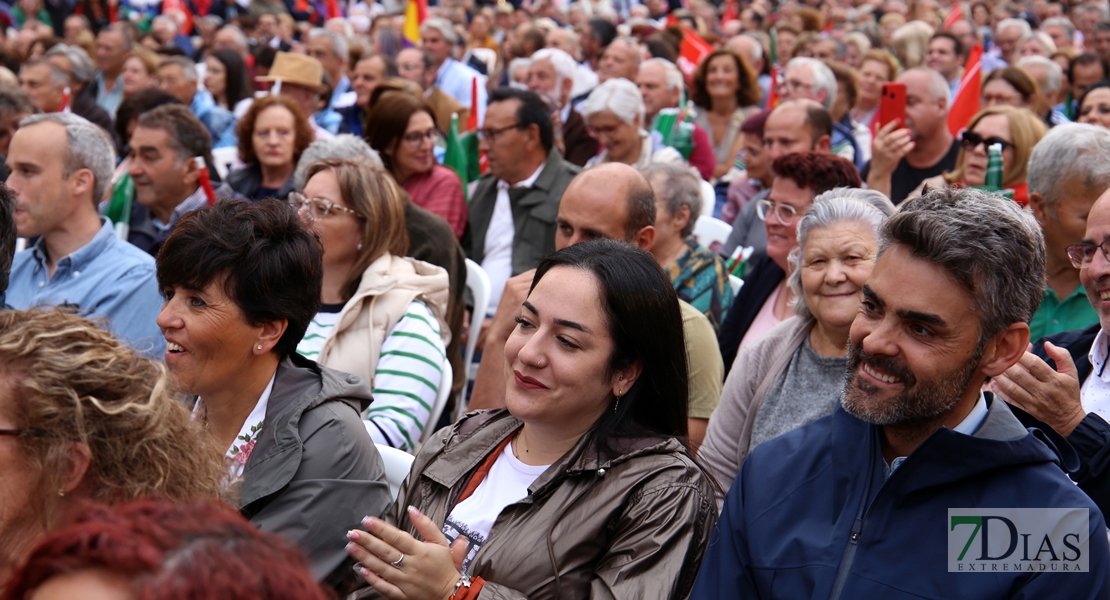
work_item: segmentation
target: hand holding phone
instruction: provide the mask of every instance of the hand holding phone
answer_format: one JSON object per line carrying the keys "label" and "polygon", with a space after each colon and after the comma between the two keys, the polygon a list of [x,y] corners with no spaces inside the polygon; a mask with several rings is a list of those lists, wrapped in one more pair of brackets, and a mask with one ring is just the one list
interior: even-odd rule
{"label": "hand holding phone", "polygon": [[906,85],[898,82],[883,83],[882,88],[878,118],[878,127],[880,128],[891,122],[897,121],[900,126],[904,126],[907,96]]}

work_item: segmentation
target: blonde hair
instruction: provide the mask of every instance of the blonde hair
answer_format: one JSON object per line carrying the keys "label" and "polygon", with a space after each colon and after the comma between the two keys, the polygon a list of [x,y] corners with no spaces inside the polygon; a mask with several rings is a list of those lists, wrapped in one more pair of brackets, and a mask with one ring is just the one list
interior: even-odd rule
{"label": "blonde hair", "polygon": [[905,69],[921,66],[925,60],[929,43],[934,33],[934,28],[922,21],[912,21],[895,30],[890,40],[895,53]]}
{"label": "blonde hair", "polygon": [[402,257],[408,252],[409,242],[404,212],[406,204],[405,193],[387,171],[366,161],[334,158],[318,160],[307,167],[305,178],[306,182],[322,171],[329,170],[334,174],[344,201],[355,211],[361,221],[362,233],[359,253],[343,285],[344,301],[350,299],[357,290],[364,272],[375,260],[386,254]]}
{"label": "blonde hair", "polygon": [[[1034,147],[1047,132],[1047,128],[1041,119],[1029,110],[1006,105],[987,108],[975,115],[965,131],[972,131],[983,118],[992,115],[1005,115],[1008,119],[1010,132],[1014,146],[1014,154],[1013,159],[1003,172],[1003,187],[1014,187],[1026,181],[1029,159]],[[948,184],[962,182],[964,177],[964,164],[966,149],[961,147],[956,162],[956,169],[943,175]]]}
{"label": "blonde hair", "polygon": [[12,394],[6,408],[16,427],[24,432],[17,438],[23,459],[38,478],[32,492],[45,524],[49,524],[69,475],[70,441],[86,445],[90,458],[83,482],[89,498],[104,504],[146,497],[163,497],[176,502],[221,497],[220,480],[226,473],[221,451],[194,423],[188,410],[170,394],[165,368],[160,363],[144,358],[89,320],[59,311],[0,311],[0,376]]}

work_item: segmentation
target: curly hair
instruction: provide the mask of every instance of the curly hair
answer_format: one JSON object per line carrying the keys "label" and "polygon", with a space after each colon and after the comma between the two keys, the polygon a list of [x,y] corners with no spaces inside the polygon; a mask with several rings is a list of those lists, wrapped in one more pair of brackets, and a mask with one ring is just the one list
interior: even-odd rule
{"label": "curly hair", "polygon": [[237,125],[238,146],[239,158],[246,164],[250,166],[259,166],[259,161],[254,149],[253,140],[253,134],[256,120],[264,110],[277,106],[284,107],[294,116],[294,130],[295,136],[293,162],[294,166],[301,155],[314,140],[315,132],[298,104],[290,98],[283,96],[268,95],[254,100],[250,108]]}
{"label": "curly hair", "polygon": [[90,499],[110,503],[157,495],[175,501],[221,497],[220,480],[225,473],[221,450],[197,429],[187,409],[171,396],[165,369],[160,363],[141,357],[91,320],[59,311],[0,311],[0,373],[14,400],[1,407],[23,433],[16,438],[27,468],[38,476],[31,496],[38,498],[44,524],[49,523],[71,470],[68,465],[71,445],[63,442],[76,442],[88,447],[90,459],[84,478]]}
{"label": "curly hair", "polygon": [[707,86],[708,69],[711,61],[720,56],[730,57],[735,63],[738,74],[738,88],[736,94],[738,106],[742,108],[756,105],[761,101],[762,91],[758,83],[756,74],[746,58],[728,49],[718,49],[709,54],[696,68],[693,78],[693,90],[692,99],[695,104],[707,109],[711,107],[711,100],[708,93]]}
{"label": "curly hair", "polygon": [[773,162],[772,169],[776,177],[781,177],[792,180],[799,188],[813,188],[815,194],[821,194],[838,187],[860,188],[862,184],[859,174],[851,161],[829,153],[811,152],[798,152],[782,156]]}
{"label": "curly hair", "polygon": [[146,499],[112,508],[94,505],[83,506],[79,516],[69,526],[43,537],[30,553],[25,563],[13,574],[2,600],[30,598],[35,590],[54,577],[86,570],[103,571],[130,584],[133,597],[139,600],[323,600],[329,596],[314,580],[302,553],[277,534],[261,532],[229,506],[209,499],[187,504]]}

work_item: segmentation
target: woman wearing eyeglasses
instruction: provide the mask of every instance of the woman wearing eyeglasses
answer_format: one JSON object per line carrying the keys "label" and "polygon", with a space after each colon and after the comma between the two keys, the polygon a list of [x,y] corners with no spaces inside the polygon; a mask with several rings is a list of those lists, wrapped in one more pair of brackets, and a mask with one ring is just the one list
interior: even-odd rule
{"label": "woman wearing eyeglasses", "polygon": [[297,348],[298,353],[327,367],[356,375],[373,386],[374,401],[364,416],[366,427],[375,442],[414,452],[424,430],[437,424],[428,422],[440,386],[452,384],[443,378],[442,366],[451,333],[445,322],[449,283],[445,269],[406,257],[409,242],[404,215],[405,202],[401,190],[386,172],[362,163],[331,159],[315,162],[307,168],[304,194],[291,194],[291,201],[318,236],[324,248],[321,306]]}
{"label": "woman wearing eyeglasses", "polygon": [[750,258],[744,282],[720,328],[718,339],[726,370],[730,369],[739,351],[755,342],[781,322],[793,316],[793,293],[786,285],[790,255],[797,247],[796,229],[800,218],[810,207],[815,196],[837,187],[861,187],[861,181],[852,161],[828,153],[800,152],[785,155],[775,160],[770,168],[775,175],[769,195],[756,205],[757,215],[764,223],[767,242],[765,253],[757,253]]}
{"label": "woman wearing eyeglasses", "polygon": [[294,171],[301,154],[315,139],[315,133],[296,102],[287,97],[270,95],[255,100],[238,125],[236,131],[239,141],[239,158],[246,166],[229,174],[217,195],[222,198],[232,196],[253,201],[265,198],[286,198],[293,188]]}
{"label": "woman wearing eyeglasses", "polygon": [[439,134],[431,109],[423,99],[405,91],[389,90],[376,96],[372,101],[364,137],[370,146],[379,152],[383,162],[398,184],[407,191],[414,203],[444,218],[452,228],[457,238],[461,239],[466,227],[468,210],[460,179],[454,171],[436,162],[434,151]]}
{"label": "woman wearing eyeglasses", "polygon": [[896,210],[884,194],[871,190],[840,188],[819,195],[797,225],[798,247],[789,253],[789,275],[786,282],[793,298],[791,306],[796,315],[777,326],[758,341],[741,351],[725,383],[720,403],[709,423],[706,440],[698,453],[717,480],[726,486],[735,479],[747,454],[753,447],[832,413],[842,390],[848,359],[846,352],[849,330],[859,309],[860,293],[871,272],[878,249],[878,234],[884,220]]}
{"label": "woman wearing eyeglasses", "polygon": [[925,180],[908,197],[918,197],[926,187],[933,188],[951,185],[962,188],[985,185],[988,160],[988,146],[998,144],[1002,145],[1003,179],[1002,187],[1012,192],[1014,200],[1024,207],[1028,202],[1028,193],[1026,180],[1029,158],[1034,146],[1048,132],[1045,124],[1032,112],[1010,106],[994,106],[980,111],[971,121],[962,136],[962,147],[957,157],[955,170]]}

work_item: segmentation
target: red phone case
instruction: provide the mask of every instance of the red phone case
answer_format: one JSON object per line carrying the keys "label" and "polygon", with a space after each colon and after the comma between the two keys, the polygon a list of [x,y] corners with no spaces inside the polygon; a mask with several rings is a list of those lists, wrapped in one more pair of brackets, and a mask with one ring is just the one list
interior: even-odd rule
{"label": "red phone case", "polygon": [[907,96],[906,88],[905,84],[896,82],[883,83],[879,111],[879,121],[878,125],[880,128],[893,121],[897,121],[901,124],[904,124]]}

